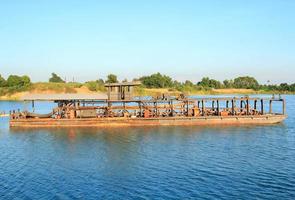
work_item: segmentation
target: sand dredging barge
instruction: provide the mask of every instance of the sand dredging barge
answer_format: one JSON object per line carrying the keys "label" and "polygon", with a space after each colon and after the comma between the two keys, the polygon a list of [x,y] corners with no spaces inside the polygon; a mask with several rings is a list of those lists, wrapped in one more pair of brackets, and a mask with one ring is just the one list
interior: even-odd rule
{"label": "sand dredging barge", "polygon": [[[137,98],[133,96],[133,88],[141,83],[130,83],[114,83],[105,85],[107,89],[107,94],[95,94],[89,95],[71,94],[47,95],[31,95],[23,98],[24,102],[32,101],[32,110],[36,101],[51,101],[57,104],[57,107],[53,108],[51,113],[45,114],[38,114],[34,112],[15,110],[10,112],[10,127],[66,127],[73,126],[88,127],[137,126],[176,125],[228,125],[251,124],[272,124],[282,122],[286,117],[285,112],[286,108],[284,99],[280,97],[263,98],[249,97],[190,98],[183,95],[175,96],[162,95],[154,98]],[[273,104],[277,102],[281,103],[279,112],[273,112]]]}

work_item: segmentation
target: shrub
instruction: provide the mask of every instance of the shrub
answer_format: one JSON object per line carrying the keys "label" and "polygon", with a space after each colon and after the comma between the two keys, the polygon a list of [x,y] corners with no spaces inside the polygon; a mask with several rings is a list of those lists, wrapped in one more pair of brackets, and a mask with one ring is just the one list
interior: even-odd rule
{"label": "shrub", "polygon": [[61,83],[65,83],[65,81],[61,79],[62,78],[58,76],[58,75],[54,73],[50,74],[52,75],[50,79],[49,78],[49,82]]}

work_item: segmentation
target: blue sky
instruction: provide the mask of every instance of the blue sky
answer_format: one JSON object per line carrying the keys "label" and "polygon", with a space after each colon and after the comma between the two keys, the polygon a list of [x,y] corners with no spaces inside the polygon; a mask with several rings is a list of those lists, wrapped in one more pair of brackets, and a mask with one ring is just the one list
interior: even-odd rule
{"label": "blue sky", "polygon": [[35,81],[48,80],[51,72],[55,72],[68,79],[74,78],[79,81],[93,80],[104,77],[110,73],[116,73],[120,79],[137,77],[143,75],[159,72],[169,75],[176,79],[183,81],[187,79],[198,81],[205,76],[221,80],[228,79],[243,75],[255,76],[262,84],[269,80],[273,83],[286,82],[295,82],[295,0],[252,0],[215,1],[181,0],[177,1],[167,0],[131,1],[127,0],[117,1],[80,0],[60,1],[21,0],[10,1],[0,0],[0,73],[5,77],[10,74],[28,74]]}

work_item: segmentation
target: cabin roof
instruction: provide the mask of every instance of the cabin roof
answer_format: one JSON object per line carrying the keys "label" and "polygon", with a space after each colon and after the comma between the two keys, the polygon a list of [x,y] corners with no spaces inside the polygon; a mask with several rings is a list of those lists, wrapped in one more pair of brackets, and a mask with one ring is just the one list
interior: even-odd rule
{"label": "cabin roof", "polygon": [[105,86],[106,87],[122,86],[134,86],[141,85],[141,82],[137,81],[135,82],[129,82],[115,83],[106,83]]}
{"label": "cabin roof", "polygon": [[107,100],[108,98],[106,94],[102,93],[96,93],[94,94],[29,94],[22,97],[21,100],[26,101],[46,101],[71,100]]}

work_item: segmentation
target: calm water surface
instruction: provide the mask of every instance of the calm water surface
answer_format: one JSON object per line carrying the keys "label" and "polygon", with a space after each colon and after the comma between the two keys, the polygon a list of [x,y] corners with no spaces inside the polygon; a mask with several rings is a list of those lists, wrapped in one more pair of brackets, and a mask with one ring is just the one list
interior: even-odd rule
{"label": "calm water surface", "polygon": [[[101,129],[95,128],[9,129],[7,118],[0,118],[0,199],[147,199],[183,199],[187,198],[214,199],[295,199],[295,116],[295,96],[286,96],[287,104],[288,119],[282,124],[267,126],[214,127],[162,127]],[[0,102],[0,111],[21,107],[20,102]],[[45,103],[40,106],[45,111],[50,107]]]}

